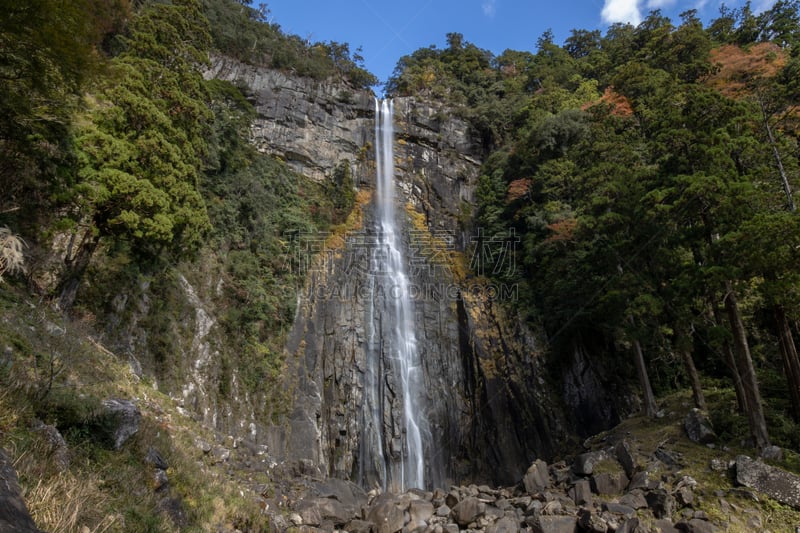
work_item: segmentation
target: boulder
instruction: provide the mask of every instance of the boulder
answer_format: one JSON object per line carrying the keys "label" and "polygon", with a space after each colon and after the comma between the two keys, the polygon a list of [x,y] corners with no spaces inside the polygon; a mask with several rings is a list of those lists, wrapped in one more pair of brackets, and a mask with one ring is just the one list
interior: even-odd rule
{"label": "boulder", "polygon": [[114,449],[120,449],[125,442],[138,431],[141,420],[141,412],[134,402],[129,400],[111,399],[107,399],[102,402],[104,410],[99,416],[101,425],[109,432],[109,436],[113,445]]}
{"label": "boulder", "polygon": [[630,482],[623,472],[619,472],[617,473],[603,473],[597,474],[592,477],[592,488],[594,492],[600,495],[609,495],[622,493]]}
{"label": "boulder", "polygon": [[297,502],[294,506],[294,510],[303,518],[303,524],[317,526],[328,520],[339,528],[351,520],[357,518],[356,513],[346,508],[342,503],[332,498],[314,497]]}
{"label": "boulder", "polygon": [[687,415],[684,421],[684,428],[688,438],[694,442],[702,444],[707,444],[715,442],[717,438],[707,414],[697,408],[693,408]]}
{"label": "boulder", "polygon": [[619,503],[623,505],[628,506],[634,509],[639,509],[646,508],[648,504],[643,492],[639,489],[635,489],[626,494],[619,498]]}
{"label": "boulder", "polygon": [[56,427],[52,425],[48,425],[39,420],[35,420],[33,424],[34,431],[38,433],[44,442],[47,456],[52,459],[54,465],[58,471],[62,472],[66,471],[69,467],[70,462],[68,445],[63,437]]}
{"label": "boulder", "polygon": [[18,533],[43,533],[36,526],[28,511],[19,486],[17,475],[12,465],[11,459],[0,448],[0,495],[0,531]]}
{"label": "boulder", "polygon": [[589,452],[578,455],[575,459],[572,468],[575,473],[579,475],[583,475],[587,476],[592,474],[594,470],[594,467],[597,463],[611,459],[607,452],[600,450],[602,451]]}
{"label": "boulder", "polygon": [[301,524],[305,525],[316,526],[320,525],[323,521],[322,514],[319,508],[318,508],[310,502],[303,501],[298,504],[296,510],[301,519]]}
{"label": "boulder", "polygon": [[760,454],[760,457],[766,460],[775,461],[779,461],[783,460],[783,451],[780,447],[773,445],[764,447]]}
{"label": "boulder", "polygon": [[593,497],[591,487],[589,480],[581,479],[576,482],[574,486],[569,489],[569,494],[576,505],[580,505],[591,504]]}
{"label": "boulder", "polygon": [[795,475],[778,468],[767,465],[759,461],[754,460],[747,456],[741,455],[736,457],[736,482],[765,494],[783,504],[788,505],[796,509],[800,509],[800,476]]}
{"label": "boulder", "polygon": [[656,518],[662,518],[671,516],[675,508],[675,500],[665,489],[657,489],[647,493],[646,498],[649,507]]}
{"label": "boulder", "polygon": [[520,530],[519,523],[515,520],[509,517],[504,517],[499,520],[486,528],[486,533],[518,533]]}
{"label": "boulder", "polygon": [[166,489],[169,485],[169,480],[166,471],[161,469],[155,469],[152,478],[154,491],[158,492]]}
{"label": "boulder", "polygon": [[374,533],[394,533],[403,529],[404,523],[404,514],[402,510],[398,508],[395,502],[389,499],[385,499],[372,507],[368,513],[367,520],[375,525]]}
{"label": "boulder", "polygon": [[714,525],[707,521],[699,519],[693,518],[689,520],[683,520],[675,524],[676,529],[685,533],[714,533],[718,530]]}
{"label": "boulder", "polygon": [[692,505],[694,501],[694,495],[692,490],[688,487],[681,487],[675,491],[674,495],[678,504],[682,507],[686,507]]}
{"label": "boulder", "polygon": [[442,504],[436,511],[435,513],[437,517],[446,517],[450,516],[452,509],[445,504]]}
{"label": "boulder", "polygon": [[427,525],[428,522],[434,514],[434,508],[431,502],[423,500],[415,500],[410,502],[409,511],[411,520],[410,527],[411,528]]}
{"label": "boulder", "polygon": [[684,466],[681,462],[680,457],[682,456],[678,452],[674,451],[667,450],[663,448],[659,447],[654,451],[654,457],[663,463],[668,467],[673,468],[680,468]]}
{"label": "boulder", "polygon": [[511,501],[512,505],[517,508],[524,510],[528,508],[533,500],[530,496],[520,496],[522,497],[515,498]]}
{"label": "boulder", "polygon": [[620,503],[607,502],[609,503],[603,503],[602,508],[610,513],[623,516],[624,518],[628,519],[632,518],[636,516],[636,511],[633,507]]}
{"label": "boulder", "polygon": [[468,525],[477,519],[484,512],[485,504],[475,497],[467,497],[454,506],[452,510],[452,516],[454,520],[458,525],[463,527]]}
{"label": "boulder", "polygon": [[358,516],[363,506],[367,505],[367,496],[363,489],[357,485],[349,481],[333,478],[329,478],[321,481],[315,481],[311,483],[311,492],[320,498],[333,500],[340,504],[342,508],[340,512],[349,515],[352,519]]}
{"label": "boulder", "polygon": [[145,462],[151,465],[156,469],[166,471],[168,468],[168,463],[163,457],[157,449],[151,446],[149,447],[145,458]]}
{"label": "boulder", "polygon": [[631,445],[626,441],[621,441],[615,446],[614,451],[615,457],[623,468],[625,473],[629,478],[634,475],[637,466],[635,456]]}
{"label": "boulder", "polygon": [[579,514],[578,523],[582,531],[589,533],[606,533],[608,526],[607,522],[595,513],[585,509],[583,509]]}
{"label": "boulder", "polygon": [[205,454],[210,453],[212,449],[212,445],[203,439],[199,437],[195,437],[194,442],[195,446]]}
{"label": "boulder", "polygon": [[453,508],[461,499],[460,495],[457,490],[451,490],[445,497],[445,503],[448,507]]}
{"label": "boulder", "polygon": [[523,479],[523,483],[528,494],[532,496],[545,490],[550,487],[551,483],[547,463],[541,460],[536,460],[528,469]]}
{"label": "boulder", "polygon": [[647,471],[641,471],[637,472],[633,475],[628,487],[628,490],[641,489],[647,489],[649,485],[649,477]]}
{"label": "boulder", "polygon": [[532,528],[533,533],[575,533],[577,529],[577,519],[573,516],[540,516],[530,524]]}

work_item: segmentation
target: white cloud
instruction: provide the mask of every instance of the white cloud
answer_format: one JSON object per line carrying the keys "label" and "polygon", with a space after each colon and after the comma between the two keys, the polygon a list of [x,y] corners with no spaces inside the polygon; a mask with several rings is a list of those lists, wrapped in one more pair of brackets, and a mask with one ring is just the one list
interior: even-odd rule
{"label": "white cloud", "polygon": [[485,16],[492,18],[496,14],[496,10],[497,0],[488,0],[482,3],[482,9]]}
{"label": "white cloud", "polygon": [[646,5],[648,9],[657,9],[668,8],[676,4],[676,0],[648,0]]}
{"label": "white cloud", "polygon": [[[676,19],[679,12],[690,9],[704,10],[709,6],[726,4],[735,6],[743,1],[739,0],[679,0],[604,0],[601,16],[604,23],[610,24],[619,22],[637,25],[643,20],[643,14],[652,10],[660,9],[664,11],[663,15],[672,17]],[[775,4],[776,0],[752,0],[752,11],[757,14],[769,9]],[[484,13],[488,4],[493,4],[498,0],[484,0]],[[672,21],[677,24],[676,20]]]}
{"label": "white cloud", "polygon": [[601,15],[604,22],[611,23],[622,22],[637,25],[641,22],[642,18],[641,12],[638,5],[638,0],[605,0]]}
{"label": "white cloud", "polygon": [[753,7],[753,11],[756,13],[760,13],[767,10],[771,9],[774,4],[775,4],[775,0],[758,0]]}

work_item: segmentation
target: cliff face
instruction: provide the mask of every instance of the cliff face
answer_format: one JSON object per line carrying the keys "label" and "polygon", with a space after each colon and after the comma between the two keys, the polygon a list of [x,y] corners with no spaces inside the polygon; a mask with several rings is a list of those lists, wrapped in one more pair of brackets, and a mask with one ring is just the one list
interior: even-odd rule
{"label": "cliff face", "polygon": [[[395,100],[395,173],[400,196],[406,208],[404,236],[407,270],[412,278],[418,349],[424,366],[428,421],[435,438],[426,453],[432,485],[470,478],[512,482],[536,456],[550,454],[564,428],[542,377],[541,353],[531,334],[521,325],[506,323],[498,297],[513,297],[513,288],[491,287],[463,275],[470,258],[464,253],[474,237],[463,226],[473,204],[482,148],[467,124],[448,109],[412,98],[399,98]],[[338,244],[326,250],[312,263],[289,342],[289,388],[292,394],[290,415],[263,435],[273,456],[292,460],[311,459],[330,475],[358,480],[367,486],[377,482],[364,460],[369,440],[362,411],[368,354],[372,348],[367,333],[373,320],[377,330],[388,327],[373,310],[364,289],[369,284],[369,237],[374,225],[372,203],[364,201],[362,221]],[[218,58],[208,75],[246,85],[259,115],[252,128],[252,142],[261,150],[284,158],[294,169],[315,180],[329,179],[336,165],[348,160],[365,200],[374,186],[374,97],[370,92],[354,90],[341,83],[311,81]],[[391,385],[382,401],[383,436],[388,455],[401,453],[400,394]]]}
{"label": "cliff face", "polygon": [[[182,304],[181,319],[173,327],[181,362],[170,393],[181,400],[185,409],[215,428],[265,446],[275,460],[311,460],[325,473],[371,486],[378,483],[366,459],[371,437],[362,410],[368,354],[375,346],[367,331],[389,327],[374,310],[364,289],[369,283],[369,241],[375,225],[371,193],[375,186],[374,121],[374,95],[335,81],[319,82],[216,57],[207,75],[245,86],[258,112],[250,140],[258,149],[284,159],[295,170],[316,181],[330,180],[336,167],[348,161],[359,192],[359,203],[345,235],[334,239],[309,236],[306,286],[298,298],[298,311],[288,340],[285,391],[286,415],[264,412],[265,394],[248,395],[239,391],[239,369],[221,368],[218,355],[226,349],[224,332],[215,317],[214,296],[224,275],[212,264],[189,268],[172,283],[171,291]],[[502,300],[515,297],[516,287],[494,286],[470,273],[469,265],[480,267],[480,255],[470,252],[476,236],[468,226],[481,159],[481,145],[466,123],[445,107],[413,98],[395,98],[395,174],[402,203],[404,251],[412,284],[417,343],[423,366],[428,423],[434,436],[426,451],[429,484],[443,486],[450,481],[516,482],[534,458],[551,456],[573,428],[563,410],[591,410],[592,400],[582,392],[582,379],[593,374],[582,358],[566,366],[567,386],[551,386],[545,376],[542,345],[524,325],[505,314]],[[148,340],[146,326],[137,323],[136,315],[145,315],[158,289],[143,287],[141,296],[114,303],[119,314],[133,316],[118,333],[120,353],[145,353]],[[380,431],[389,455],[402,453],[401,397],[388,375]],[[233,373],[231,390],[219,391],[223,373]]]}
{"label": "cliff face", "polygon": [[357,175],[366,176],[367,152],[373,137],[374,115],[372,92],[356,90],[346,84],[331,80],[322,81],[292,76],[276,70],[258,68],[229,58],[216,57],[205,76],[231,82],[244,87],[251,97],[259,115],[252,126],[251,142],[261,151],[281,157],[296,171],[316,181],[323,181],[331,177],[334,167],[342,161],[348,160],[356,167]]}

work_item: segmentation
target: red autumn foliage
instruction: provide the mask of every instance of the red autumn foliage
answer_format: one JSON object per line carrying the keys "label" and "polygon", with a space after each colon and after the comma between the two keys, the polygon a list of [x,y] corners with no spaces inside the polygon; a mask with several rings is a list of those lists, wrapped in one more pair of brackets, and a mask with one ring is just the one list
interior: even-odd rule
{"label": "red autumn foliage", "polygon": [[567,218],[547,225],[547,229],[551,231],[551,235],[547,237],[546,242],[550,243],[557,242],[570,241],[573,237],[578,224],[577,220],[573,218]]}
{"label": "red autumn foliage", "polygon": [[518,179],[511,182],[508,187],[506,202],[510,204],[511,203],[527,195],[530,189],[531,183],[531,179]]}
{"label": "red autumn foliage", "polygon": [[582,109],[585,110],[595,105],[603,103],[609,106],[611,114],[622,117],[627,117],[633,115],[633,110],[627,98],[619,93],[615,92],[613,88],[609,86],[605,90],[603,96],[597,101],[589,103],[583,106]]}
{"label": "red autumn foliage", "polygon": [[707,84],[716,89],[726,96],[735,98],[749,95],[748,84],[758,80],[772,78],[785,66],[787,59],[787,53],[777,45],[773,43],[758,43],[746,49],[736,45],[725,45],[712,51],[711,56],[712,63],[719,69],[707,79]]}

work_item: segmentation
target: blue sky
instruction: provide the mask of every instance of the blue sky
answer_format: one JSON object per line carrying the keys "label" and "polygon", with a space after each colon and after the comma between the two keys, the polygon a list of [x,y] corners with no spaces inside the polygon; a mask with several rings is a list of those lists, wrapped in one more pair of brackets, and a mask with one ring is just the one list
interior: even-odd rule
{"label": "blue sky", "polygon": [[[688,9],[696,9],[705,23],[717,17],[721,2],[716,0],[403,0],[267,0],[271,21],[280,25],[285,32],[296,34],[312,41],[336,41],[349,43],[352,50],[362,46],[366,67],[383,82],[390,76],[399,58],[416,50],[433,44],[440,48],[445,46],[445,35],[449,32],[462,33],[467,41],[498,54],[507,49],[535,51],[537,39],[548,29],[552,29],[557,44],[563,44],[572,29],[599,29],[604,32],[611,22],[629,22],[636,24],[653,9],[659,9],[677,23],[680,13]],[[770,7],[775,0],[752,0],[751,5],[756,12]],[[728,0],[725,4],[733,9],[742,5],[745,0]]]}

